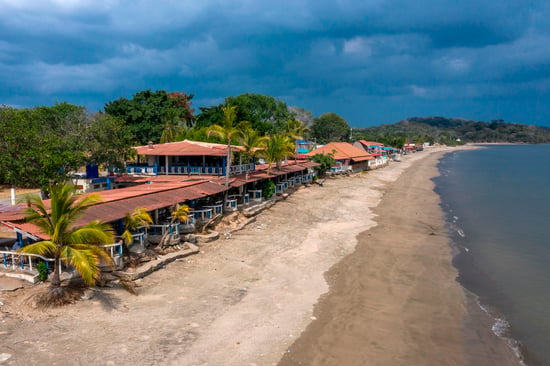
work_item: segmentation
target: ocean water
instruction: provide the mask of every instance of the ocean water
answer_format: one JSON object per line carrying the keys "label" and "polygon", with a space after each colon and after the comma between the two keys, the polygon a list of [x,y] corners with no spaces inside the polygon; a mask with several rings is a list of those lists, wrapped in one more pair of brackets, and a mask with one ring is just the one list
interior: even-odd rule
{"label": "ocean water", "polygon": [[495,319],[493,331],[521,353],[525,363],[531,366],[550,365],[550,145],[491,145],[478,150],[457,151],[444,156],[439,165],[441,176],[435,179],[436,191],[440,195],[456,253],[454,263],[459,272],[459,282],[466,288],[477,295],[480,303]]}

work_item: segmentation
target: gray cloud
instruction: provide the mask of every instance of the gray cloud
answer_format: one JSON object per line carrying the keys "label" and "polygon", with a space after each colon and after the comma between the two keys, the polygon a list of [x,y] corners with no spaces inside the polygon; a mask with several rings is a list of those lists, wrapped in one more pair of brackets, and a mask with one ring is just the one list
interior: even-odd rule
{"label": "gray cloud", "polygon": [[354,126],[389,122],[415,115],[445,115],[483,119],[502,118],[528,123],[550,124],[549,111],[541,106],[550,102],[550,27],[547,22],[550,7],[546,2],[513,0],[493,1],[358,0],[318,1],[281,0],[272,4],[257,0],[223,1],[219,0],[154,2],[148,1],[102,1],[54,0],[39,2],[28,0],[0,0],[0,104],[27,106],[67,101],[88,106],[92,110],[101,108],[107,101],[145,89],[183,90],[196,94],[195,107],[220,102],[224,97],[245,92],[256,92],[283,98],[288,103],[310,109],[317,115],[329,111],[339,113]]}

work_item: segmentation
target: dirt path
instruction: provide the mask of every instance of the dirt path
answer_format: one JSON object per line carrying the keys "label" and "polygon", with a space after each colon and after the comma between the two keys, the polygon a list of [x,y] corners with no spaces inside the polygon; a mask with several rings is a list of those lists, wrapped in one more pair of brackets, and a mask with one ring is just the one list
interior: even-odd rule
{"label": "dirt path", "polygon": [[403,170],[413,162],[430,154],[424,152],[407,156],[404,162],[361,176],[326,181],[324,186],[302,189],[258,216],[256,221],[226,240],[222,240],[201,247],[201,254],[176,262],[140,281],[139,296],[133,296],[118,288],[96,290],[94,298],[64,308],[38,312],[28,308],[23,295],[14,296],[0,293],[0,300],[5,303],[0,308],[0,354],[9,355],[4,365],[48,364],[57,365],[139,365],[162,364],[186,365],[275,365],[312,319],[313,306],[321,295],[329,290],[323,273],[355,249],[357,235],[374,225],[371,209],[379,203],[385,183],[396,180]]}

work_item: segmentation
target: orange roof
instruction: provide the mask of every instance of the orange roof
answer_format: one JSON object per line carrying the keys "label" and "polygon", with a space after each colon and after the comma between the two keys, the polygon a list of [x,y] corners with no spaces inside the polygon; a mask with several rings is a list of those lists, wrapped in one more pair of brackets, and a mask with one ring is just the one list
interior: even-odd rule
{"label": "orange roof", "polygon": [[332,142],[325,145],[306,154],[305,155],[310,157],[319,154],[330,154],[334,153],[334,160],[343,160],[350,159],[356,161],[361,161],[374,159],[370,154],[359,148],[352,145],[352,144],[345,142]]}
{"label": "orange roof", "polygon": [[[227,145],[220,144],[185,140],[183,141],[160,144],[153,144],[135,147],[138,155],[150,155],[155,156],[159,155],[164,156],[227,156]],[[242,150],[243,147],[232,145],[232,151],[237,151]]]}

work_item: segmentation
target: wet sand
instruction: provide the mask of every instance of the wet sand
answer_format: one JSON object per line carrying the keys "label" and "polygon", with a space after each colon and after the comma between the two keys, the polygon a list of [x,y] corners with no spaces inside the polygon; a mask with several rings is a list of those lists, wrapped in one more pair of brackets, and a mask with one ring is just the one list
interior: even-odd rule
{"label": "wet sand", "polygon": [[480,310],[475,301],[455,280],[457,273],[451,262],[451,251],[438,195],[433,192],[433,183],[430,179],[438,174],[436,164],[442,153],[437,153],[417,162],[395,181],[387,186],[381,203],[374,209],[377,225],[359,235],[356,250],[330,269],[326,275],[331,290],[320,299],[314,310],[315,319],[288,350],[280,362],[279,366],[304,365],[518,365],[518,361],[505,343],[491,332],[492,319]]}

